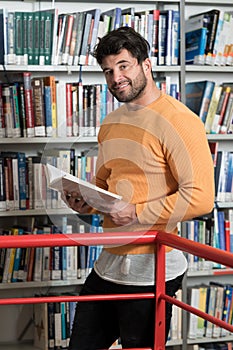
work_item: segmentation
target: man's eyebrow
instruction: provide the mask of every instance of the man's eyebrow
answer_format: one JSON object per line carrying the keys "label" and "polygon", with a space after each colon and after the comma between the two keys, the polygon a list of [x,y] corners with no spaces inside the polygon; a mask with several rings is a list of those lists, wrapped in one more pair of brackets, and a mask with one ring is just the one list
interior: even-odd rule
{"label": "man's eyebrow", "polygon": [[[125,59],[123,59],[119,61],[115,64],[118,65],[124,63],[129,63],[129,61]],[[112,69],[108,67],[104,67],[103,69],[102,67],[103,72],[107,70],[111,70]]]}

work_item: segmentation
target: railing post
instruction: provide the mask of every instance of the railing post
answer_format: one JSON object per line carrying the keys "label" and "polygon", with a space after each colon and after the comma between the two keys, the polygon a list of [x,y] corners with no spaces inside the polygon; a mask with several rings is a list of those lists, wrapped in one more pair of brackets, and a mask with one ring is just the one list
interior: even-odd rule
{"label": "railing post", "polygon": [[156,271],[155,279],[156,283],[155,300],[155,331],[154,346],[154,350],[161,350],[165,349],[165,323],[166,325],[165,318],[165,301],[159,296],[165,293],[165,246],[157,242],[156,257],[155,261],[156,265],[155,271]]}

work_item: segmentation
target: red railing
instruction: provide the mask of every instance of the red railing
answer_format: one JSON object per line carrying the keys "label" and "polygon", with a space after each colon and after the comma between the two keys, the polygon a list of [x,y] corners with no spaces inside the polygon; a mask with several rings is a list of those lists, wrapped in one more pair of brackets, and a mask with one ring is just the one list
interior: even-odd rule
{"label": "red railing", "polygon": [[[7,299],[0,299],[0,305],[46,303],[51,302],[71,301],[110,300],[155,298],[155,338],[153,350],[161,350],[165,348],[165,301],[172,303],[185,310],[203,318],[221,327],[233,332],[233,326],[215,317],[209,315],[183,302],[177,300],[165,294],[165,245],[169,246],[211,261],[233,268],[233,254],[225,251],[183,238],[163,232],[151,231],[147,233],[134,232],[108,233],[95,234],[97,233],[75,234],[32,235],[22,236],[2,236],[0,242],[0,248],[35,247],[69,246],[82,245],[103,245],[126,244],[132,242],[135,244],[154,244],[157,252],[156,257],[156,289],[155,293],[147,293],[111,295],[81,296],[62,296],[13,298]],[[150,347],[136,350],[152,350]]]}

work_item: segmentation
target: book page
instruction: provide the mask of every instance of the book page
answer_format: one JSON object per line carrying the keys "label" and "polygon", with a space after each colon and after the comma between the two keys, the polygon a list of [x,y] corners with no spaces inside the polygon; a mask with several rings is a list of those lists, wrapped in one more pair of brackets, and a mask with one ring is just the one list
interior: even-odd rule
{"label": "book page", "polygon": [[51,188],[60,192],[66,191],[71,193],[72,192],[76,192],[80,193],[84,200],[92,207],[100,211],[104,212],[108,212],[114,204],[122,198],[121,196],[105,190],[86,181],[74,176],[59,169],[49,164],[46,164],[46,174],[49,188]]}

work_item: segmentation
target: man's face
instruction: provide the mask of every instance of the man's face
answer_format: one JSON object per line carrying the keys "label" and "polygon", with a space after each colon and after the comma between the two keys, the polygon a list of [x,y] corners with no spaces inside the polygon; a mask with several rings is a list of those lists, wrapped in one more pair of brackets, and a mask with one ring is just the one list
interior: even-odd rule
{"label": "man's face", "polygon": [[143,63],[139,65],[137,59],[133,57],[125,48],[119,54],[106,56],[103,60],[101,67],[103,69],[108,87],[113,96],[120,102],[135,102],[138,98],[142,97],[145,88],[147,84],[147,80],[146,76],[144,72],[144,68]]}

